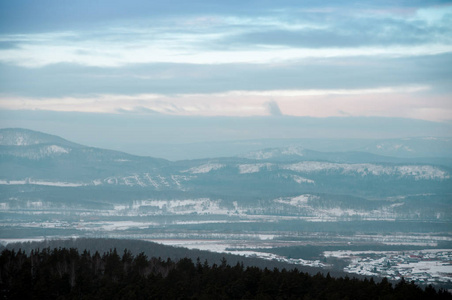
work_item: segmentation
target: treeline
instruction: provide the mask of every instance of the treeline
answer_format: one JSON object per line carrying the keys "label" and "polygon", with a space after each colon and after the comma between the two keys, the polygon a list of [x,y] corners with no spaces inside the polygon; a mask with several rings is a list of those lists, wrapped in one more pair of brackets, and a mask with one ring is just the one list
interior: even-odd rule
{"label": "treeline", "polygon": [[[76,248],[80,252],[87,250],[94,254],[97,250],[100,253],[104,253],[116,248],[119,253],[123,253],[125,249],[129,250],[133,255],[137,255],[143,252],[149,257],[160,257],[164,260],[169,258],[174,261],[178,261],[183,258],[189,258],[195,261],[199,258],[203,261],[207,260],[211,266],[213,263],[220,264],[222,259],[226,258],[229,264],[234,265],[239,262],[244,264],[245,267],[250,266],[256,266],[260,268],[268,268],[289,269],[296,268],[303,272],[307,272],[314,275],[320,272],[326,275],[327,271],[321,268],[297,265],[284,262],[253,257],[247,257],[224,253],[218,253],[209,251],[194,249],[188,249],[181,247],[175,247],[159,244],[154,242],[131,239],[86,238],[75,238],[77,239],[53,240],[48,240],[37,242],[9,243],[5,249],[14,250],[24,249],[28,253],[35,249],[53,248]],[[336,277],[346,276],[346,272],[340,271],[330,270],[331,276]],[[0,252],[3,250],[0,244]]]}
{"label": "treeline", "polygon": [[436,291],[431,285],[424,290],[413,284],[403,280],[394,286],[385,279],[379,283],[366,279],[362,280],[345,277],[335,278],[318,274],[313,276],[296,270],[263,269],[256,267],[245,267],[239,263],[233,266],[228,265],[225,259],[219,264],[210,265],[199,260],[194,262],[186,257],[176,262],[169,259],[148,258],[143,252],[135,256],[126,249],[121,255],[114,249],[102,254],[97,251],[93,254],[86,250],[80,253],[74,248],[34,250],[29,254],[21,250],[17,251],[4,249],[0,257],[0,299],[182,299],[452,299],[452,295],[444,290]]}

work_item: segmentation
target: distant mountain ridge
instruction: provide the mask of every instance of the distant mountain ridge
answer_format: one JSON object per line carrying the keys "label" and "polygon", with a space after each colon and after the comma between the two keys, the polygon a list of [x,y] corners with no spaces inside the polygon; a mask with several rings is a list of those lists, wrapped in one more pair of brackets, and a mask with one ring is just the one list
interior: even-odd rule
{"label": "distant mountain ridge", "polygon": [[[92,154],[93,155],[98,155],[101,153],[106,156],[118,158],[124,157],[127,158],[140,156],[137,156],[118,151],[104,149],[86,146],[72,142],[57,136],[44,133],[27,129],[15,128],[9,128],[7,129],[0,129],[0,146],[3,153],[7,152],[14,156],[14,150],[18,153],[25,150],[32,151],[47,152],[44,150],[47,150],[48,155],[55,154],[68,154],[72,151],[82,149],[83,152]],[[160,159],[159,160],[164,161],[164,159]],[[38,155],[35,159],[39,158]]]}
{"label": "distant mountain ridge", "polygon": [[452,166],[452,158],[426,157],[404,158],[376,154],[362,151],[325,152],[310,150],[300,146],[288,146],[290,147],[274,148],[267,148],[238,155],[238,157],[263,161],[271,161],[286,162],[303,160],[306,161],[324,161],[342,163],[421,163]]}
{"label": "distant mountain ridge", "polygon": [[[4,143],[0,148],[0,239],[60,237],[109,237],[116,238],[205,240],[209,245],[211,239],[237,240],[231,249],[242,247],[242,241],[251,239],[260,245],[268,239],[278,244],[288,238],[304,239],[304,232],[326,231],[336,233],[365,231],[370,234],[382,232],[412,232],[429,233],[427,239],[419,242],[438,245],[439,241],[430,233],[449,232],[452,219],[451,199],[452,195],[452,167],[439,158],[434,164],[425,159],[388,157],[360,152],[323,152],[309,150],[303,147],[269,148],[238,157],[223,157],[178,161],[139,156],[75,144],[60,138],[36,132],[10,129],[0,131]],[[320,266],[322,262],[304,261],[305,265]],[[230,247],[224,244],[217,246],[224,251]]]}
{"label": "distant mountain ridge", "polygon": [[[363,152],[319,152],[295,146],[280,148],[272,148],[255,151],[236,157],[193,160],[173,162],[157,158],[136,156],[121,152],[90,147],[77,144],[56,136],[24,129],[0,129],[0,155],[3,168],[12,180],[17,180],[32,176],[41,170],[47,170],[46,179],[69,178],[88,179],[94,182],[107,177],[106,182],[117,182],[117,176],[130,177],[139,186],[145,186],[144,181],[148,182],[151,186],[157,187],[157,181],[161,182],[160,186],[172,186],[168,180],[176,186],[181,186],[181,181],[189,180],[188,176],[197,177],[214,172],[232,172],[234,168],[237,174],[255,174],[263,171],[270,172],[285,172],[289,170],[299,172],[317,172],[328,169],[332,170],[355,170],[361,174],[377,174],[375,170],[379,169],[384,170],[379,173],[388,175],[400,173],[404,176],[418,176],[415,178],[449,178],[446,170],[436,171],[437,167],[431,166],[430,170],[420,165],[432,163],[428,159],[416,161],[412,159],[405,159],[379,155]],[[422,175],[421,172],[433,172],[438,175]],[[402,168],[396,164],[418,165]],[[286,178],[294,178],[295,174],[285,174]],[[153,180],[151,176],[156,176],[157,180]],[[303,182],[314,182],[310,179]]]}
{"label": "distant mountain ridge", "polygon": [[286,161],[300,160],[301,159],[310,161],[314,160],[338,162],[343,163],[384,162],[388,163],[395,162],[399,162],[403,159],[388,156],[384,156],[370,153],[357,151],[337,152],[323,152],[310,150],[299,146],[289,146],[291,147],[277,148],[270,148],[257,151],[253,151],[238,157],[241,157],[265,161],[267,160]]}
{"label": "distant mountain ridge", "polygon": [[[404,159],[408,162],[413,159],[422,159],[426,161],[438,161],[445,160],[449,163],[448,157],[452,157],[452,139],[448,138],[441,138],[426,137],[420,138],[393,139],[369,141],[366,146],[352,146],[346,147],[339,144],[335,147],[337,151],[313,150],[305,146],[297,145],[301,140],[293,140],[289,146],[275,147],[266,147],[264,142],[261,149],[244,152],[234,156],[237,157],[254,160],[272,160],[283,161],[298,160],[302,158],[305,160],[322,160],[340,162],[399,162]],[[103,149],[86,146],[72,142],[58,136],[22,128],[6,128],[0,130],[0,147],[3,146],[3,149],[8,149],[7,146],[18,147],[45,145],[48,153],[64,153],[70,148],[86,148],[121,153],[128,156],[141,157],[123,152]],[[333,148],[335,141],[329,140],[321,143],[307,138],[307,144],[319,149]],[[421,146],[425,149],[420,150],[419,141],[427,141],[430,146],[427,145]],[[400,157],[390,155],[397,153],[405,153]],[[431,155],[428,155],[427,147],[431,151]],[[180,147],[190,147],[187,145],[181,145]],[[248,142],[243,140],[242,145]],[[439,156],[442,152],[443,158]],[[44,149],[39,151],[46,152]],[[349,148],[353,150],[346,150]]]}
{"label": "distant mountain ridge", "polygon": [[10,178],[14,180],[32,177],[42,177],[39,179],[52,180],[63,179],[63,181],[74,180],[78,182],[94,177],[93,180],[100,176],[108,177],[121,172],[125,163],[138,171],[143,168],[158,167],[166,164],[167,160],[147,157],[140,157],[117,151],[108,150],[85,146],[68,141],[60,137],[43,133],[25,129],[0,129],[0,161],[3,173],[8,174]]}
{"label": "distant mountain ridge", "polygon": [[[38,208],[73,205],[83,202],[95,207],[122,207],[132,214],[147,213],[200,213],[225,215],[234,214],[266,214],[271,213],[300,214],[316,218],[321,215],[334,219],[340,217],[378,218],[382,216],[396,217],[403,213],[411,218],[417,213],[417,207],[429,206],[428,218],[442,218],[450,214],[446,212],[452,189],[452,167],[438,160],[433,163],[423,160],[382,156],[363,152],[322,152],[309,150],[301,147],[273,148],[252,152],[239,157],[214,158],[171,162],[163,159],[136,156],[120,152],[79,145],[55,136],[21,129],[0,130],[3,143],[0,147],[0,187],[2,191],[0,206],[8,210],[15,208]],[[70,189],[70,194],[64,191]]]}
{"label": "distant mountain ridge", "polygon": [[27,129],[17,128],[8,128],[4,129],[0,129],[0,146],[29,146],[41,144],[51,144],[53,143],[66,146],[75,147],[82,146],[75,143],[66,140],[62,138],[57,136],[31,130]]}

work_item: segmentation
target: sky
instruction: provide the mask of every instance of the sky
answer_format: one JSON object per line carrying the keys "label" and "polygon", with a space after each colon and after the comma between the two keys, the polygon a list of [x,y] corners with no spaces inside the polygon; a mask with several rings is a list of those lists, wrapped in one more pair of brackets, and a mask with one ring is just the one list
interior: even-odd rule
{"label": "sky", "polygon": [[[448,1],[194,1],[41,0],[0,0],[0,127],[24,127],[74,138],[81,142],[94,142],[101,136],[114,136],[111,132],[123,133],[115,138],[126,142],[130,132],[147,130],[149,138],[163,142],[192,137],[194,141],[205,139],[223,140],[248,138],[307,137],[370,137],[427,135],[452,136],[452,3]],[[403,131],[396,127],[410,121],[414,124]]]}

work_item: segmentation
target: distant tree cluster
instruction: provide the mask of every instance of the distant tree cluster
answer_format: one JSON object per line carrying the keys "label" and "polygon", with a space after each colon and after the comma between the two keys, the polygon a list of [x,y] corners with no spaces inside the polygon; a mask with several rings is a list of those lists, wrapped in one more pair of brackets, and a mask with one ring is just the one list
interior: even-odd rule
{"label": "distant tree cluster", "polygon": [[148,258],[143,252],[135,256],[126,249],[121,257],[115,249],[101,255],[97,251],[93,254],[86,250],[81,254],[74,248],[63,248],[47,249],[33,251],[28,255],[25,251],[4,250],[0,257],[0,299],[182,299],[452,299],[452,295],[444,290],[436,291],[431,285],[424,290],[413,284],[403,280],[394,286],[385,279],[378,283],[366,279],[334,278],[328,275],[317,274],[313,276],[296,270],[262,269],[255,267],[245,267],[239,263],[234,266],[228,265],[225,258],[220,264],[209,265],[206,261],[202,262],[198,259],[195,263],[190,259],[185,258],[175,262],[169,259],[165,261],[158,258]]}

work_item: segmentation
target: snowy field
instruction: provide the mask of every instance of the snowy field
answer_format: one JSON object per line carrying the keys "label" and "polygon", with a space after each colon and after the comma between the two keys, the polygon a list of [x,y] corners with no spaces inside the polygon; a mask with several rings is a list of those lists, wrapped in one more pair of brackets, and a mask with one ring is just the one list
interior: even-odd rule
{"label": "snowy field", "polygon": [[409,281],[414,281],[418,283],[452,283],[452,249],[424,249],[426,250],[406,251],[325,251],[324,256],[329,257],[341,258],[350,262],[344,269],[346,272],[363,275],[387,277],[393,279],[398,280],[403,277]]}

